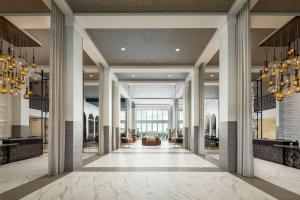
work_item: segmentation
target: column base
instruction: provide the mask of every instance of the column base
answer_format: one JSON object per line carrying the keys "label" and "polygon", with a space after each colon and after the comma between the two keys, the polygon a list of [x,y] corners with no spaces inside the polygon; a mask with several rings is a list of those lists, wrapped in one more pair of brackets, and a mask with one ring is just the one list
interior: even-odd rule
{"label": "column base", "polygon": [[111,143],[110,136],[110,128],[111,130],[110,126],[103,126],[104,134],[104,154],[109,154],[111,151],[111,146],[110,141]]}
{"label": "column base", "polygon": [[70,121],[66,121],[65,124],[65,165],[64,167],[65,171],[73,171],[82,167],[82,139],[83,141],[82,134],[82,123],[78,122]]}
{"label": "column base", "polygon": [[219,136],[220,142],[219,146],[220,158],[220,166],[230,172],[236,172],[237,168],[237,121],[227,121],[225,122],[220,122],[219,131]]}

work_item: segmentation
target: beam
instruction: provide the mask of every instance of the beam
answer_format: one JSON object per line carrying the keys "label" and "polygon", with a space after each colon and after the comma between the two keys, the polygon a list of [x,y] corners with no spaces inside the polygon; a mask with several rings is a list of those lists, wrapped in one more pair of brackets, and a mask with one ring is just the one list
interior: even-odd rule
{"label": "beam", "polygon": [[219,19],[225,18],[226,14],[222,13],[216,13],[184,14],[123,14],[100,14],[96,13],[80,14],[76,13],[75,16],[77,22],[83,27],[89,29],[130,29],[161,28],[159,29],[166,28],[216,28],[220,26],[223,21]]}
{"label": "beam", "polygon": [[192,68],[192,66],[180,66],[176,67],[172,66],[136,66],[132,67],[120,66],[111,66],[111,67],[110,71],[113,73],[187,73],[191,72]]}

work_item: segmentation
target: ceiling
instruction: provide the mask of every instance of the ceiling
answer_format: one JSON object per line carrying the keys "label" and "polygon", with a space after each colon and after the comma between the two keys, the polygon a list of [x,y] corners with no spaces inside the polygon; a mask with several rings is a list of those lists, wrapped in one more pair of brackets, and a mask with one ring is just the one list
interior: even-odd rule
{"label": "ceiling", "polygon": [[[50,47],[50,42],[49,44],[50,38],[50,30],[48,29],[26,29],[25,31],[29,33],[32,36],[43,45],[41,47],[37,47],[35,53],[36,61],[38,65],[42,65],[47,66],[49,65]],[[95,65],[95,64],[92,60],[86,53],[87,52],[83,51],[83,61],[84,65]],[[27,48],[29,53],[28,57],[32,57],[31,54],[32,50],[31,48]],[[25,47],[24,50],[26,49]]]}
{"label": "ceiling", "polygon": [[254,12],[300,12],[300,1],[298,0],[259,0],[258,2],[251,11]]}
{"label": "ceiling", "polygon": [[171,0],[100,0],[66,0],[72,10],[76,13],[144,13],[171,12],[227,12],[230,8],[234,1],[235,0]]}
{"label": "ceiling", "polygon": [[[131,85],[123,84],[124,88],[126,88],[131,98],[174,98],[175,94],[175,84],[155,84],[149,83],[147,84],[137,84]],[[177,85],[176,88],[178,90],[181,85]]]}
{"label": "ceiling", "polygon": [[188,73],[175,73],[172,72],[168,73],[116,73],[116,75],[120,81],[129,80],[138,80],[149,81],[170,80],[178,80],[182,81],[185,80],[188,75]]}
{"label": "ceiling", "polygon": [[[273,52],[271,48],[259,47],[259,43],[263,40],[275,30],[273,29],[251,29],[251,37],[252,47],[251,52],[252,62],[252,66],[258,66],[262,65],[265,59],[265,51],[268,50],[269,54],[269,59],[271,59],[271,54],[273,54]],[[209,66],[219,66],[219,50],[212,58],[207,65],[209,69]]]}
{"label": "ceiling", "polygon": [[85,85],[84,88],[84,98],[98,98],[99,96],[99,87],[97,86],[91,86]]}
{"label": "ceiling", "polygon": [[20,13],[18,12],[27,13],[49,13],[49,11],[48,7],[44,4],[42,0],[0,0],[0,13]]}
{"label": "ceiling", "polygon": [[[87,29],[88,33],[101,53],[109,64],[110,65],[194,65],[194,64],[202,52],[214,33],[216,29]],[[179,52],[174,51],[176,48],[180,48]],[[121,51],[121,48],[126,48],[126,51]]]}

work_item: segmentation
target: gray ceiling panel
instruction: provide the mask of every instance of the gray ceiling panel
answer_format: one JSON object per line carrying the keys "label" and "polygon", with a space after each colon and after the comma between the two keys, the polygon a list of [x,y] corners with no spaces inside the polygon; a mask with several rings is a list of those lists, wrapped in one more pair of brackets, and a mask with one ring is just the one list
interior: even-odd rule
{"label": "gray ceiling panel", "polygon": [[300,1],[298,0],[259,0],[258,2],[251,11],[254,12],[300,12]]}
{"label": "gray ceiling panel", "polygon": [[[200,55],[214,33],[216,29],[87,29],[87,31],[99,50],[110,65],[189,65],[193,65]],[[122,47],[126,48],[126,51],[121,51]],[[176,48],[180,48],[180,52],[175,51]]]}
{"label": "gray ceiling panel", "polygon": [[173,12],[227,12],[231,7],[234,1],[235,0],[100,0],[67,0],[67,2],[75,13],[142,13]]}
{"label": "gray ceiling panel", "polygon": [[48,13],[49,11],[48,7],[44,4],[42,0],[0,0],[0,13]]}

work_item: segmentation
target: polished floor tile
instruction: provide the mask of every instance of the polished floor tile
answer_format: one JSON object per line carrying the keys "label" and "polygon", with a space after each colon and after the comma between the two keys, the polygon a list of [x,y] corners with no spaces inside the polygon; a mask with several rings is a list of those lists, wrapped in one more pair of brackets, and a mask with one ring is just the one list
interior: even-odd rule
{"label": "polished floor tile", "polygon": [[145,148],[136,145],[132,148],[123,148],[112,153],[113,154],[106,155],[87,165],[80,170],[69,174],[34,192],[24,197],[24,200],[38,199],[42,200],[61,199],[78,199],[91,200],[89,199],[118,200],[198,200],[216,200],[220,199],[229,200],[251,200],[255,199],[270,200],[275,198],[227,172],[219,171],[218,167],[206,160],[183,149],[175,148],[171,146],[162,148]]}

